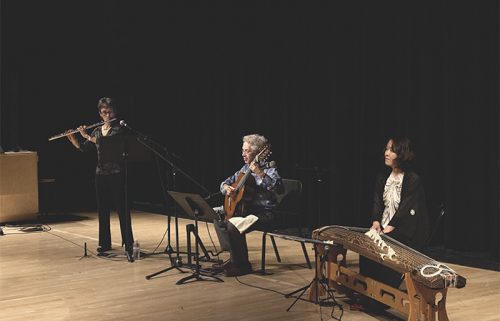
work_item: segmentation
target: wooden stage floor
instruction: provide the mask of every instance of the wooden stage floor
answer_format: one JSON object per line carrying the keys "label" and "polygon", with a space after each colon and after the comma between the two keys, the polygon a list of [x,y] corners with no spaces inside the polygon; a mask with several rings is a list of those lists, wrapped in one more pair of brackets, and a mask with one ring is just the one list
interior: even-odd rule
{"label": "wooden stage floor", "polygon": [[[132,216],[134,236],[140,242],[142,251],[150,254],[133,263],[128,263],[120,246],[119,225],[116,215],[112,215],[113,252],[118,255],[110,259],[100,258],[90,254],[97,248],[97,218],[95,213],[75,213],[71,215],[51,215],[50,232],[22,232],[12,226],[4,228],[5,235],[0,237],[0,320],[73,320],[253,320],[284,320],[288,321],[331,320],[332,306],[320,306],[304,300],[299,300],[290,311],[285,311],[294,300],[283,295],[310,283],[315,271],[307,268],[299,243],[277,239],[283,263],[277,262],[268,241],[268,275],[252,274],[236,278],[229,278],[219,275],[225,282],[197,281],[176,286],[176,281],[189,274],[173,269],[146,281],[145,276],[171,266],[167,256],[163,252],[166,246],[166,237],[160,245],[167,226],[167,216],[135,211]],[[450,289],[448,293],[447,309],[450,320],[455,321],[500,320],[500,272],[449,264],[452,268],[467,278],[467,286],[462,289]],[[343,321],[404,320],[400,316],[387,313],[377,314],[351,310],[346,298],[339,296],[335,298],[344,308]],[[253,232],[248,235],[250,258],[256,271],[260,266],[261,233]],[[201,238],[207,249],[213,250],[207,231],[207,225],[217,246],[218,242],[212,225],[200,222]],[[186,235],[185,226],[193,221],[180,219],[179,224],[180,251],[186,251]],[[356,265],[359,259],[355,253],[348,253],[348,265]],[[83,243],[88,245],[89,256],[84,257]],[[220,257],[225,260],[229,255],[223,252]],[[312,248],[308,243],[311,260],[313,256]],[[172,232],[172,245],[175,245],[175,234]],[[340,312],[336,307],[334,315],[339,316]],[[157,254],[151,254],[156,249]]]}

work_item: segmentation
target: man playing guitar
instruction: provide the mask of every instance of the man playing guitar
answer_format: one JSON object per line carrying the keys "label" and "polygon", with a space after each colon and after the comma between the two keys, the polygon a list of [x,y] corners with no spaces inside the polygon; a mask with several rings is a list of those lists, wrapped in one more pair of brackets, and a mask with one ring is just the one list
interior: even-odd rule
{"label": "man playing guitar", "polygon": [[225,195],[224,210],[227,222],[227,230],[230,247],[230,260],[221,266],[225,269],[226,276],[236,276],[250,273],[252,268],[248,258],[248,251],[245,234],[254,230],[271,230],[273,226],[273,210],[276,205],[275,191],[281,187],[281,179],[276,168],[269,165],[266,159],[271,153],[266,137],[256,134],[243,136],[242,155],[244,163],[242,168],[221,183],[220,190]]}

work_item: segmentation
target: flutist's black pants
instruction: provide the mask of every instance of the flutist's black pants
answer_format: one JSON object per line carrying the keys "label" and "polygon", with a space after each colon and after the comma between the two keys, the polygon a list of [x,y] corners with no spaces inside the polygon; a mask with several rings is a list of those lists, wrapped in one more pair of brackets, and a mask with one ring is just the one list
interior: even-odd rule
{"label": "flutist's black pants", "polygon": [[96,175],[95,183],[96,187],[96,195],[99,220],[99,246],[104,249],[111,249],[110,215],[111,210],[116,209],[119,217],[122,241],[125,245],[126,250],[131,251],[133,244],[133,237],[132,233],[130,212],[125,210],[125,192],[124,179],[122,174],[111,174],[109,175]]}

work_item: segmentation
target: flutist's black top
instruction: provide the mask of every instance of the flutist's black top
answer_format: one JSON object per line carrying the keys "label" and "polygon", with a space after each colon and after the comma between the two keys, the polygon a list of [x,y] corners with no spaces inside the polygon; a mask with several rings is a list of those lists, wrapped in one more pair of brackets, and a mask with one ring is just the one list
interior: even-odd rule
{"label": "flutist's black top", "polygon": [[[96,137],[96,143],[94,144],[91,141],[87,140],[84,143],[80,144],[80,150],[84,152],[91,150],[95,144],[97,151],[97,158],[96,175],[104,175],[117,174],[121,172],[121,166],[119,163],[109,162],[105,162],[101,160],[100,140],[103,136],[102,131],[102,125],[94,129],[90,135],[92,137]],[[117,124],[115,125],[113,124],[105,137],[109,137],[114,135],[123,134],[123,128]]]}

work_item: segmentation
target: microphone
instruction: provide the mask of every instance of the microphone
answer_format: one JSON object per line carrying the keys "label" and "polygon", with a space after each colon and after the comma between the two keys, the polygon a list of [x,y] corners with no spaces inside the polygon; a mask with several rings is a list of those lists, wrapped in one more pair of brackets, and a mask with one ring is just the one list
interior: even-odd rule
{"label": "microphone", "polygon": [[328,258],[328,253],[330,249],[330,246],[327,244],[325,244],[324,249],[323,255],[321,255],[320,260],[320,261],[325,262]]}
{"label": "microphone", "polygon": [[136,135],[140,138],[144,140],[147,140],[148,138],[147,136],[134,129],[128,125],[125,121],[126,120],[120,120],[119,125],[126,128],[130,131]]}

